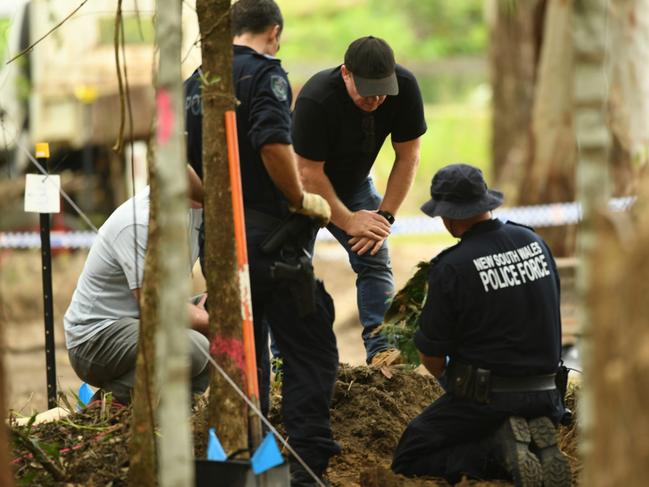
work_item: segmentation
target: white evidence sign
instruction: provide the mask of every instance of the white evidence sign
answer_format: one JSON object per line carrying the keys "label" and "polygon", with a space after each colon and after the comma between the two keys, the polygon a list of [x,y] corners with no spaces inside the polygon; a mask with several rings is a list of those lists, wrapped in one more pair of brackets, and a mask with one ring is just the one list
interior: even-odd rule
{"label": "white evidence sign", "polygon": [[60,213],[60,199],[59,192],[61,184],[59,175],[26,174],[26,178],[24,208],[24,212],[47,213]]}

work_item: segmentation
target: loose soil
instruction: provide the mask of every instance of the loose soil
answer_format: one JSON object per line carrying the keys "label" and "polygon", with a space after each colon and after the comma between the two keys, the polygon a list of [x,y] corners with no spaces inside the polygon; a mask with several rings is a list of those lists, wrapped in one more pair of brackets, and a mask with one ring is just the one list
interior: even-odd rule
{"label": "loose soil", "polygon": [[[335,487],[405,487],[447,485],[444,481],[406,479],[392,474],[389,469],[392,453],[406,424],[441,393],[433,378],[402,369],[390,369],[391,379],[380,372],[364,367],[364,351],[360,338],[361,328],[357,316],[355,293],[351,291],[355,277],[349,267],[346,256],[337,244],[319,243],[315,271],[325,282],[336,303],[336,331],[341,360],[353,364],[341,366],[333,400],[332,423],[335,437],[342,447],[342,454],[333,459],[327,475]],[[68,486],[124,486],[128,470],[129,409],[111,409],[109,414],[94,407],[73,415],[68,420],[21,429],[55,459],[60,451],[60,468],[65,474],[65,481],[56,481],[40,462],[25,456],[29,453],[24,445],[15,447],[17,475],[23,485]],[[8,347],[5,357],[10,383],[7,401],[10,408],[25,415],[46,409],[43,340],[42,299],[40,284],[40,254],[36,251],[1,251],[0,256],[0,298]],[[63,341],[62,318],[86,257],[85,251],[56,255],[53,265],[57,363],[57,375],[60,392],[76,391],[81,383],[69,366]],[[392,253],[395,276],[399,288],[411,276],[417,263],[429,258],[439,250],[426,245],[393,245]],[[575,428],[561,430],[561,446],[571,457],[575,474],[580,468],[576,455]],[[197,436],[196,454],[199,458],[206,449]],[[478,483],[466,481],[458,485],[510,485],[491,482]],[[194,279],[195,290],[203,289],[201,279]],[[278,423],[278,410],[271,417]]]}
{"label": "loose soil", "polygon": [[[433,378],[408,369],[392,368],[383,372],[364,367],[341,365],[336,383],[331,413],[334,436],[341,446],[343,452],[332,460],[327,476],[334,487],[400,487],[447,486],[446,481],[431,479],[408,479],[391,473],[389,469],[392,453],[406,424],[443,391]],[[23,441],[17,442],[14,448],[16,475],[22,485],[39,486],[110,486],[117,487],[125,485],[128,472],[128,450],[130,410],[113,406],[106,412],[97,403],[61,421],[28,427],[13,427],[40,447],[63,476],[60,480],[55,480],[52,473],[44,468],[43,462],[35,460]],[[575,455],[576,441],[574,427],[561,430],[561,446],[573,459],[573,470],[578,471]],[[465,486],[494,486],[511,485],[504,482],[478,482],[466,480],[456,485]],[[276,422],[280,420],[276,397],[270,419]],[[204,452],[204,445],[197,443],[196,456]]]}

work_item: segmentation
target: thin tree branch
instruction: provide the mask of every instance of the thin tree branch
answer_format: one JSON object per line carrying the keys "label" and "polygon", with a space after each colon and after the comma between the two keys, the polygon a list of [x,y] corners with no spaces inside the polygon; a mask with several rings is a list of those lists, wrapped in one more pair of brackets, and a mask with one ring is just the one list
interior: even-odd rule
{"label": "thin tree branch", "polygon": [[122,0],[118,0],[117,9],[115,18],[114,35],[114,48],[116,68],[117,72],[118,88],[120,100],[120,124],[117,139],[113,149],[117,154],[121,154],[123,149],[123,141],[125,122],[125,109],[124,88],[120,58],[119,40],[122,32],[121,28],[122,22]]}
{"label": "thin tree branch", "polygon": [[6,63],[7,65],[24,55],[30,51],[38,44],[50,35],[59,28],[86,4],[88,0],[83,0],[77,7],[62,20],[45,34],[29,46],[10,59]]}
{"label": "thin tree branch", "polygon": [[32,454],[34,459],[38,461],[48,473],[50,473],[55,481],[61,482],[65,481],[67,476],[63,470],[52,461],[37,443],[24,433],[16,429],[12,428],[10,431],[15,440],[19,443]]}

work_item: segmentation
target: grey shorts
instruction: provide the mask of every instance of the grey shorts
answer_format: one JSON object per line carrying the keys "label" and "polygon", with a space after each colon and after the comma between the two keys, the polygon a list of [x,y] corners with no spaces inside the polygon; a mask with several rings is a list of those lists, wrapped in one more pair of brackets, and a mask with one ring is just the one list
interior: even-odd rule
{"label": "grey shorts", "polygon": [[[104,329],[87,341],[73,348],[68,351],[70,362],[77,375],[84,381],[93,386],[101,388],[107,392],[112,392],[115,399],[120,402],[126,404],[130,402],[132,391],[134,385],[139,329],[139,320],[132,318],[122,318]],[[209,372],[207,354],[209,354],[209,341],[205,336],[194,330],[188,329],[191,384],[193,393],[201,393],[205,391],[209,383]]]}

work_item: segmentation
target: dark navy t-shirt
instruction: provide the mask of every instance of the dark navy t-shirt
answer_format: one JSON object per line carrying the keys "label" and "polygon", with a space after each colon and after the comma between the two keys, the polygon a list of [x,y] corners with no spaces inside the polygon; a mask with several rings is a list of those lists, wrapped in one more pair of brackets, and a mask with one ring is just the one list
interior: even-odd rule
{"label": "dark navy t-shirt", "polygon": [[350,195],[367,176],[386,138],[390,133],[393,142],[406,142],[417,138],[426,132],[422,98],[417,82],[413,74],[397,64],[396,72],[399,88],[399,95],[389,97],[372,113],[365,112],[356,106],[347,92],[339,67],[319,72],[308,81],[298,95],[293,117],[293,136],[295,152],[305,158],[316,161],[324,161],[324,170],[337,193],[342,196]]}
{"label": "dark navy t-shirt", "polygon": [[495,375],[516,376],[552,373],[556,371],[560,359],[561,337],[559,279],[554,260],[545,242],[529,228],[495,219],[475,224],[462,238],[460,242],[433,259],[429,276],[427,298],[420,319],[420,327],[415,336],[415,342],[419,350],[426,355],[441,357],[448,355],[451,359],[492,370]]}
{"label": "dark navy t-shirt", "polygon": [[[288,203],[272,181],[261,160],[260,153],[262,146],[273,143],[291,144],[291,119],[290,110],[292,94],[286,73],[278,59],[260,54],[249,47],[234,45],[233,72],[234,89],[238,104],[236,109],[240,164],[244,203],[245,207],[280,217],[287,213]],[[198,69],[185,83],[185,105],[187,136],[187,150],[189,162],[202,179],[202,126],[201,75]]]}

